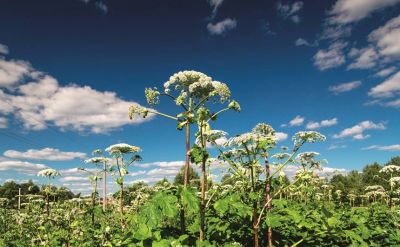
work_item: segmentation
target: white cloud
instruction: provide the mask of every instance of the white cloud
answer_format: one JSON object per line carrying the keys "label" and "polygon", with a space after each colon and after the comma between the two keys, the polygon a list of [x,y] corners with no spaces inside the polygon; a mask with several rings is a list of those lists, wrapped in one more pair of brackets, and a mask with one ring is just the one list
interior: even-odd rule
{"label": "white cloud", "polygon": [[331,119],[323,120],[320,122],[316,122],[310,121],[306,126],[307,129],[313,130],[318,129],[324,127],[329,127],[338,124],[337,118],[333,118]]}
{"label": "white cloud", "polygon": [[400,107],[400,99],[398,99],[396,100],[390,101],[383,104],[384,106],[391,107]]}
{"label": "white cloud", "polygon": [[[73,176],[80,175],[78,176],[88,175],[88,173],[80,169],[76,168],[71,168],[69,169],[64,169],[59,171],[62,176]],[[85,169],[88,170],[90,172],[95,172],[96,169]]]}
{"label": "white cloud", "polygon": [[372,150],[389,151],[400,151],[400,144],[395,144],[393,145],[382,146],[378,145],[374,145],[364,148],[361,149],[363,150]]}
{"label": "white cloud", "polygon": [[88,182],[89,180],[89,178],[88,177],[74,176],[64,176],[66,177],[62,177],[58,180],[61,182]]}
{"label": "white cloud", "polygon": [[139,170],[141,171],[131,172],[127,174],[132,177],[133,177],[146,174],[147,172],[143,170]]}
{"label": "white cloud", "polygon": [[341,145],[333,144],[329,146],[328,149],[329,150],[343,149],[347,147],[347,145]]}
{"label": "white cloud", "polygon": [[400,2],[400,0],[338,0],[333,7],[329,13],[330,17],[328,19],[329,23],[334,24],[342,25],[344,24],[348,24],[359,21],[367,17],[372,13],[381,9],[392,6]]}
{"label": "white cloud", "polygon": [[327,50],[322,50],[324,49],[318,50],[318,51],[314,56],[314,64],[319,70],[324,71],[324,70],[337,67],[345,63],[346,60],[345,57],[343,50],[348,44],[347,42],[339,41],[334,42],[336,43],[331,44]]}
{"label": "white cloud", "polygon": [[357,49],[353,48],[348,55],[352,58],[356,58],[356,60],[347,67],[348,70],[355,69],[367,69],[371,68],[375,66],[379,57],[378,53],[376,52],[374,48],[370,46],[363,49]]}
{"label": "white cloud", "polygon": [[41,164],[36,164],[28,162],[19,161],[13,160],[2,160],[4,161],[0,161],[0,171],[11,171],[9,170],[15,171],[22,174],[33,175],[35,175],[40,171],[44,169],[48,168],[48,166]]}
{"label": "white cloud", "polygon": [[222,4],[225,1],[223,0],[208,0],[209,3],[212,8],[213,8],[212,13],[212,18],[214,18],[216,16],[218,9]]}
{"label": "white cloud", "polygon": [[289,122],[290,127],[291,126],[301,126],[304,122],[305,118],[299,115],[298,115],[293,119]]}
{"label": "white cloud", "polygon": [[356,140],[362,140],[370,137],[370,135],[364,135],[364,131],[367,130],[382,130],[386,129],[385,125],[382,123],[378,123],[378,124],[371,121],[363,121],[352,127],[342,130],[339,134],[335,134],[332,138],[340,138],[351,137]]}
{"label": "white cloud", "polygon": [[108,9],[107,5],[103,2],[95,2],[95,4],[96,8],[100,10],[103,14],[107,14],[108,13]]}
{"label": "white cloud", "polygon": [[8,46],[5,45],[0,43],[0,56],[2,54],[7,55],[9,52]]}
{"label": "white cloud", "polygon": [[288,138],[288,134],[287,134],[283,132],[276,132],[275,134],[275,138],[276,137],[278,142],[284,141]]}
{"label": "white cloud", "polygon": [[94,5],[96,9],[100,10],[103,14],[107,14],[108,13],[108,9],[107,5],[106,5],[104,0],[79,0],[85,4],[88,4],[93,3],[93,5]]}
{"label": "white cloud", "polygon": [[386,98],[395,96],[395,95],[400,93],[400,72],[398,72],[383,82],[374,87],[370,89],[368,95],[377,98]]}
{"label": "white cloud", "polygon": [[5,128],[7,128],[8,124],[8,120],[5,118],[4,117],[0,117],[0,129]]}
{"label": "white cloud", "polygon": [[333,92],[334,94],[338,94],[350,91],[359,87],[360,85],[361,87],[362,82],[358,80],[359,81],[355,81],[339,84],[334,86],[330,86],[329,89],[329,91]]}
{"label": "white cloud", "polygon": [[303,8],[304,4],[302,1],[297,1],[292,4],[288,3],[287,4],[283,4],[280,2],[278,3],[277,8],[279,15],[284,19],[289,19],[293,21],[295,23],[299,23],[301,20],[298,14],[299,11]]}
{"label": "white cloud", "polygon": [[14,150],[8,150],[4,152],[4,156],[11,158],[20,159],[41,160],[60,161],[71,160],[77,158],[83,159],[87,156],[86,155],[85,153],[77,152],[68,152],[60,151],[59,149],[49,148],[48,147],[40,150],[32,149],[27,150],[26,152],[22,152]]}
{"label": "white cloud", "polygon": [[392,58],[399,58],[400,56],[400,15],[390,20],[383,26],[375,30],[368,36],[368,40],[376,45],[378,49],[380,55],[385,57]]}
{"label": "white cloud", "polygon": [[227,18],[222,21],[218,22],[214,24],[210,23],[208,23],[207,28],[209,32],[213,35],[221,35],[232,29],[236,28],[237,24],[237,22],[235,19]]}
{"label": "white cloud", "polygon": [[[119,128],[125,125],[142,123],[152,118],[143,119],[142,117],[136,117],[131,121],[127,116],[127,111],[130,105],[137,103],[123,100],[117,96],[115,92],[101,92],[86,86],[70,85],[61,87],[56,79],[39,71],[34,70],[29,63],[22,61],[7,61],[0,58],[0,87],[8,88],[9,93],[0,90],[0,112],[7,114],[13,114],[15,118],[21,121],[26,129],[33,130],[39,130],[46,129],[49,124],[53,124],[62,130],[69,129],[85,132],[89,131],[93,133],[105,133]],[[23,82],[29,79],[30,82],[25,84]]]}
{"label": "white cloud", "polygon": [[374,75],[377,77],[386,77],[390,75],[396,71],[398,69],[394,66],[393,66],[386,68],[379,71]]}
{"label": "white cloud", "polygon": [[306,40],[302,38],[298,38],[295,42],[295,45],[298,46],[303,46],[314,47],[318,46],[318,41],[313,41],[315,42],[311,43]]}
{"label": "white cloud", "polygon": [[163,176],[175,176],[178,172],[179,174],[180,168],[170,169],[172,168],[167,169],[161,168],[156,168],[147,172],[147,175],[150,176],[162,177]]}
{"label": "white cloud", "polygon": [[16,85],[20,83],[23,79],[29,76],[30,78],[33,74],[32,73],[32,69],[31,65],[27,62],[19,60],[13,60],[7,61],[3,59],[0,56],[0,88],[6,88],[11,89]]}

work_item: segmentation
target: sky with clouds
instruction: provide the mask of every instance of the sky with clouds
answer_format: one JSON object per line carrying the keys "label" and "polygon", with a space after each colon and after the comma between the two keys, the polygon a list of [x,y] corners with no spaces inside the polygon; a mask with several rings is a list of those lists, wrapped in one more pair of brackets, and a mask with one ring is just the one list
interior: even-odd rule
{"label": "sky with clouds", "polygon": [[[269,123],[278,131],[279,145],[291,146],[291,135],[300,130],[316,130],[328,136],[325,143],[304,146],[304,151],[318,151],[329,163],[325,171],[361,169],[366,163],[383,162],[400,153],[400,62],[400,0],[261,1],[215,0],[186,1],[182,0],[68,0],[50,1],[7,0],[0,3],[0,109],[0,184],[9,179],[20,181],[29,179],[44,182],[35,175],[43,168],[51,167],[60,170],[62,174],[54,183],[72,188],[74,192],[88,192],[89,184],[85,173],[75,168],[80,167],[93,168],[83,162],[95,148],[104,149],[112,144],[123,142],[142,147],[143,161],[131,167],[128,182],[143,180],[150,183],[165,177],[172,178],[184,163],[184,133],[176,130],[174,122],[157,117],[128,119],[127,110],[131,104],[146,105],[144,87],[160,87],[173,73],[183,70],[197,70],[229,85],[233,96],[242,106],[242,113],[226,113],[215,122],[213,128],[226,130],[231,136],[248,131],[259,122]],[[175,115],[179,109],[165,99],[157,109]],[[212,173],[217,179],[225,168],[216,166]]]}

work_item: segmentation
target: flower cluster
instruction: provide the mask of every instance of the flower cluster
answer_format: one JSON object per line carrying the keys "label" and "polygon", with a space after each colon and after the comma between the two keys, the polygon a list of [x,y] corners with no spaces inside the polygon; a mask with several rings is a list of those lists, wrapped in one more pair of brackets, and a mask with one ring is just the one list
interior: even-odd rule
{"label": "flower cluster", "polygon": [[271,157],[276,159],[281,160],[289,158],[291,155],[292,154],[286,153],[277,153],[271,156]]}
{"label": "flower cluster", "polygon": [[300,153],[296,156],[295,161],[304,167],[315,168],[321,168],[322,162],[325,162],[325,160],[319,161],[315,160],[315,157],[319,155],[319,153],[315,152],[302,152],[304,153]]}
{"label": "flower cluster", "polygon": [[46,169],[39,171],[37,175],[40,176],[44,177],[53,178],[60,175],[60,173],[56,170],[51,168],[47,168],[49,169]]}
{"label": "flower cluster", "polygon": [[105,150],[111,154],[123,154],[140,152],[141,151],[140,147],[133,146],[125,143],[121,143],[119,144],[115,144],[110,146]]}
{"label": "flower cluster", "polygon": [[88,163],[95,163],[93,164],[102,163],[109,163],[110,161],[110,159],[105,157],[93,157],[88,159],[87,159],[83,162]]}
{"label": "flower cluster", "polygon": [[305,143],[313,143],[319,141],[325,141],[326,139],[326,137],[320,133],[315,131],[299,131],[301,132],[297,132],[292,138],[293,141],[295,146],[295,150],[296,152],[298,148]]}
{"label": "flower cluster", "polygon": [[128,115],[130,119],[134,119],[132,118],[136,115],[141,116],[144,118],[146,118],[148,116],[149,110],[147,108],[143,107],[138,104],[133,104],[135,105],[130,106],[128,111]]}
{"label": "flower cluster", "polygon": [[[168,81],[164,83],[164,92],[170,95],[172,87],[176,91],[180,91],[179,95],[175,101],[177,105],[182,105],[185,101],[188,96],[188,93],[195,98],[199,100],[216,96],[219,96],[221,104],[226,101],[231,97],[231,93],[227,85],[224,83],[212,80],[212,78],[203,73],[195,71],[181,71],[171,76]],[[159,94],[158,91],[152,90],[148,94],[146,90],[146,96],[149,99],[147,95],[152,96],[151,99],[157,99]],[[158,99],[155,101],[158,102]]]}
{"label": "flower cluster", "polygon": [[160,92],[156,89],[158,88],[146,88],[145,91],[145,96],[147,101],[149,105],[155,105],[159,103],[159,98]]}
{"label": "flower cluster", "polygon": [[259,134],[267,136],[268,135],[275,135],[275,130],[269,125],[264,123],[260,123],[256,125],[252,130],[253,133]]}
{"label": "flower cluster", "polygon": [[[217,140],[223,138],[224,138],[228,135],[225,131],[217,130],[208,130],[203,133],[203,138],[205,138],[206,142],[211,144],[216,143]],[[199,145],[200,145],[200,136],[196,138],[196,144]]]}
{"label": "flower cluster", "polygon": [[237,112],[240,112],[241,110],[241,109],[240,105],[237,101],[233,100],[228,104],[228,108],[233,110]]}
{"label": "flower cluster", "polygon": [[384,167],[378,172],[384,173],[387,173],[400,172],[400,166],[394,165],[388,165]]}

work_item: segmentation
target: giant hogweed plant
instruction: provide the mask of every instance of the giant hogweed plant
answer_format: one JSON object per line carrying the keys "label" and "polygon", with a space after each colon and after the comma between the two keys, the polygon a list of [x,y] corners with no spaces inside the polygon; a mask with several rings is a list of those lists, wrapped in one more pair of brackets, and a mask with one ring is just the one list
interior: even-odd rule
{"label": "giant hogweed plant", "polygon": [[112,164],[111,169],[116,175],[116,182],[120,189],[119,192],[119,200],[120,198],[119,207],[119,211],[122,217],[124,213],[124,178],[127,173],[128,175],[128,166],[135,162],[139,161],[143,158],[137,153],[141,151],[140,147],[134,146],[124,143],[120,143],[109,146],[106,150],[114,159],[114,164]]}
{"label": "giant hogweed plant", "polygon": [[[190,146],[190,126],[196,123],[199,130],[197,134],[202,139],[202,132],[208,126],[208,122],[216,120],[219,114],[228,110],[240,111],[240,105],[235,101],[230,99],[231,93],[226,84],[215,80],[203,73],[195,71],[181,71],[171,76],[168,81],[164,83],[164,89],[162,93],[156,88],[145,88],[145,94],[148,104],[152,107],[159,104],[161,95],[170,99],[184,111],[176,115],[166,114],[150,108],[142,107],[138,105],[134,105],[129,108],[129,116],[131,119],[135,116],[141,116],[145,118],[152,114],[158,115],[175,121],[178,130],[186,129],[186,157],[184,173],[184,187],[189,186]],[[204,213],[206,182],[206,176],[203,168],[207,159],[205,154],[202,163],[202,201],[201,218],[204,218]],[[227,106],[212,113],[210,103],[214,104],[218,103],[223,104]],[[184,212],[182,209],[181,214],[181,229],[183,233],[185,228],[184,217]],[[204,240],[204,224],[200,223],[200,240]],[[202,144],[194,148],[202,149],[206,154],[206,145],[203,141]]]}
{"label": "giant hogweed plant", "polygon": [[47,168],[49,169],[46,169],[39,171],[37,175],[43,177],[47,178],[47,185],[44,190],[46,195],[46,202],[45,207],[46,213],[49,217],[50,211],[50,206],[49,198],[51,191],[51,182],[55,177],[60,176],[60,173],[56,170],[51,168]]}
{"label": "giant hogweed plant", "polygon": [[[95,169],[91,169],[79,168],[78,169],[85,172],[89,174],[88,178],[91,183],[92,187],[92,204],[91,213],[92,223],[94,226],[95,218],[95,211],[94,213],[96,201],[98,193],[98,182],[103,179],[106,179],[105,178],[105,173],[106,165],[109,161],[109,159],[105,157],[98,157],[96,156],[85,160],[84,163],[89,164],[93,164],[95,165]],[[104,180],[103,181],[103,211],[105,208],[105,204],[106,200],[105,195],[105,185]],[[101,150],[98,149],[93,151],[92,155],[102,154]],[[103,165],[103,169],[101,169],[100,165]],[[101,172],[103,176],[102,178],[101,176]]]}
{"label": "giant hogweed plant", "polygon": [[[294,146],[291,154],[280,154],[281,157],[287,160],[278,165],[277,169],[271,174],[269,162],[270,151],[275,148],[277,140],[274,129],[270,125],[264,124],[259,124],[254,127],[252,131],[230,138],[224,145],[228,150],[224,151],[222,147],[218,147],[216,142],[216,138],[208,140],[215,145],[216,145],[220,152],[220,158],[231,166],[234,177],[241,178],[240,185],[249,189],[249,201],[252,206],[252,219],[254,246],[259,246],[259,227],[265,211],[270,212],[272,204],[272,198],[282,191],[279,191],[271,196],[271,179],[288,164],[293,161],[293,157],[304,143],[309,142],[324,141],[325,137],[319,133],[313,131],[296,133],[293,138]],[[269,226],[267,229],[266,240],[269,246],[272,246],[272,230]],[[265,187],[264,191],[259,189],[262,185],[261,176],[264,171],[265,181],[264,180]],[[261,161],[266,165],[264,169],[261,165]],[[263,200],[261,191],[266,195]]]}

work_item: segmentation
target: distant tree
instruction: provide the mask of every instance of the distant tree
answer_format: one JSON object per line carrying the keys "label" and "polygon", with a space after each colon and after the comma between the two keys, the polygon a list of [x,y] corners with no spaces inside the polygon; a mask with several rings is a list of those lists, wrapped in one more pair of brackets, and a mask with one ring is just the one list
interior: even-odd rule
{"label": "distant tree", "polygon": [[168,185],[169,183],[168,179],[164,177],[163,179],[155,183],[155,186],[163,186],[167,183]]}
{"label": "distant tree", "polygon": [[382,178],[385,175],[379,172],[382,168],[384,166],[382,166],[376,162],[375,163],[365,166],[362,171],[362,180],[363,186],[381,185],[385,187],[387,187],[387,186],[382,179]]}
{"label": "distant tree", "polygon": [[[189,183],[191,187],[195,187],[200,188],[200,178],[198,174],[193,168],[192,166],[189,166]],[[184,183],[184,168],[185,167],[181,168],[179,173],[175,176],[174,183],[174,185],[183,185]]]}

